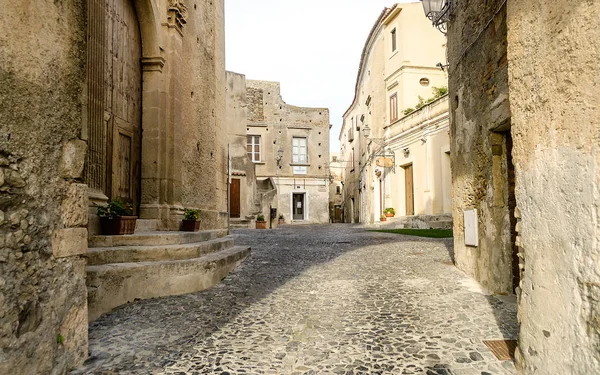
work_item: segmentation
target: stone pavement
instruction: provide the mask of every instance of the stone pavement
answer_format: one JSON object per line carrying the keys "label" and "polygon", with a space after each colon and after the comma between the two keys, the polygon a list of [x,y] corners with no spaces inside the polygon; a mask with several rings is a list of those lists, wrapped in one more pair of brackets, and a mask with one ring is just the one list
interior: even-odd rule
{"label": "stone pavement", "polygon": [[340,224],[313,226],[287,226],[274,230],[241,230],[236,232],[238,244],[251,245],[254,253],[238,269],[217,286],[200,293],[135,302],[121,307],[90,325],[90,360],[74,374],[286,374],[428,374],[478,375],[516,373],[511,361],[498,361],[482,343],[483,339],[516,338],[516,303],[483,294],[477,285],[454,267],[451,262],[452,243],[450,239],[438,240],[369,232],[357,226]]}

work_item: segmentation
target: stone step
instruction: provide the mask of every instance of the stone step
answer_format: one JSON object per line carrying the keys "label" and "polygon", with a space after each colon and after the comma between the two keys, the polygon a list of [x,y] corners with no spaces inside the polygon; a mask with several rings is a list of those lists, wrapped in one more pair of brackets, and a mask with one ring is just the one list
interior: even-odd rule
{"label": "stone step", "polygon": [[228,231],[225,229],[214,230],[194,232],[172,231],[141,232],[130,235],[106,236],[92,236],[89,240],[89,247],[105,247],[128,246],[158,246],[182,244],[206,241],[226,236]]}
{"label": "stone step", "polygon": [[138,219],[137,218],[136,223],[135,233],[142,232],[150,232],[157,231],[158,229],[158,220],[154,219]]}
{"label": "stone step", "polygon": [[155,261],[166,260],[177,260],[197,258],[209,253],[218,251],[235,246],[233,237],[224,237],[211,240],[186,244],[147,246],[126,246],[90,248],[85,255],[88,260],[88,266],[92,266],[115,263],[125,263]]}
{"label": "stone step", "polygon": [[208,288],[216,284],[226,276],[242,262],[251,252],[250,247],[236,246],[196,258],[191,259],[132,263],[120,263],[91,266],[87,266],[88,308],[88,320],[92,321],[120,305],[139,299],[144,299],[197,292]]}

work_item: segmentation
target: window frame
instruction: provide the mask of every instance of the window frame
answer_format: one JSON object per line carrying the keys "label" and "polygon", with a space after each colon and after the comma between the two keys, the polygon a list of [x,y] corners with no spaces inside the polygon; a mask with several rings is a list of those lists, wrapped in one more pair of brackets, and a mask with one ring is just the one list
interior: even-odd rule
{"label": "window frame", "polygon": [[[248,134],[247,137],[247,154],[250,159],[253,163],[261,163],[262,161],[262,139],[261,135],[254,135]],[[256,146],[258,146],[258,152],[254,151]],[[252,151],[248,151],[248,146],[250,146]],[[258,156],[258,160],[255,160],[255,156]],[[258,142],[256,144],[255,141],[257,138]]]}
{"label": "window frame", "polygon": [[397,92],[389,96],[390,112],[390,123],[392,123],[398,120],[398,101]]}
{"label": "window frame", "polygon": [[[296,136],[292,136],[292,155],[293,173],[296,174],[304,174],[304,175],[308,173],[308,166],[309,162],[308,157],[308,137]],[[296,145],[294,144],[296,140],[302,140],[303,144]],[[305,153],[299,152],[295,152],[303,149]]]}

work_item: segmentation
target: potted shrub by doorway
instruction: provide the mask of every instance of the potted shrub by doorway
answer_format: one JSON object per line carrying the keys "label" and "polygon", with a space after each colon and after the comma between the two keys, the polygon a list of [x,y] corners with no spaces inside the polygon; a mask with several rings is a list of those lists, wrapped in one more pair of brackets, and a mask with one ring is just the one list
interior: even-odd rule
{"label": "potted shrub by doorway", "polygon": [[266,229],[266,225],[265,216],[262,214],[258,214],[256,218],[256,229]]}
{"label": "potted shrub by doorway", "polygon": [[184,211],[184,217],[182,223],[182,230],[185,231],[193,231],[191,232],[199,231],[200,227],[200,221],[198,220],[200,212],[200,209],[192,209],[186,208]]}
{"label": "potted shrub by doorway", "polygon": [[280,214],[278,218],[278,223],[279,225],[284,224],[285,224],[285,222],[284,215],[282,214]]}
{"label": "potted shrub by doorway", "polygon": [[115,198],[108,201],[106,206],[101,206],[97,207],[97,213],[100,218],[100,224],[101,234],[106,235],[116,235],[133,234],[135,230],[137,217],[133,215],[133,208],[132,204],[119,198]]}
{"label": "potted shrub by doorway", "polygon": [[394,208],[390,207],[384,210],[384,213],[386,217],[393,217],[395,216],[395,212]]}
{"label": "potted shrub by doorway", "polygon": [[385,215],[381,215],[380,217],[380,221],[386,221],[386,216]]}

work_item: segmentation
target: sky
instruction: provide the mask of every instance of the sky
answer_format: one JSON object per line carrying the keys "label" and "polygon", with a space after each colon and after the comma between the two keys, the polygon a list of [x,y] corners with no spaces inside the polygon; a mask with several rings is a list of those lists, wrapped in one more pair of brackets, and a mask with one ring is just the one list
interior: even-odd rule
{"label": "sky", "polygon": [[330,109],[330,122],[333,126],[330,135],[330,148],[333,153],[339,151],[339,135],[343,114],[352,103],[361,53],[369,32],[383,9],[397,2],[416,2],[414,0],[225,0],[226,41],[226,69],[235,72],[245,74],[248,79],[275,81],[280,81],[283,100],[288,104],[307,107],[324,107]]}

